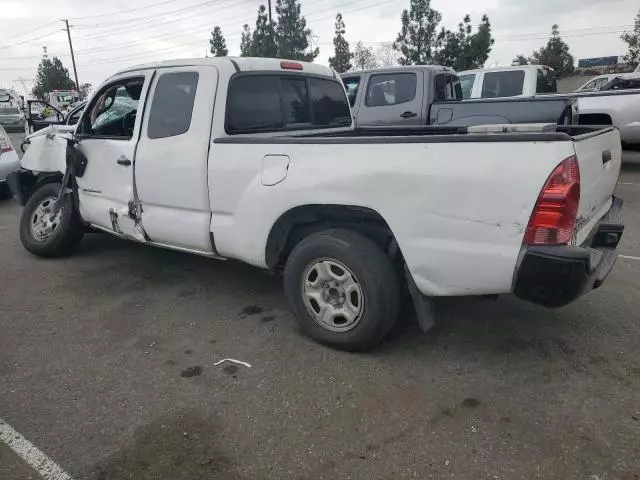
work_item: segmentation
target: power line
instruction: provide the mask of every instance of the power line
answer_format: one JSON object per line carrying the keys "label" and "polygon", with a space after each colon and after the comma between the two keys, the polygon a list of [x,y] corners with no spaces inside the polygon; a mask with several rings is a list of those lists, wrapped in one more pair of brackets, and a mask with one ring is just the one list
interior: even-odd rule
{"label": "power line", "polygon": [[55,31],[27,40],[9,45],[6,45],[0,46],[0,49],[3,49],[10,48],[32,42],[35,40],[41,39],[58,33],[63,30],[59,30],[61,31]]}
{"label": "power line", "polygon": [[53,21],[53,22],[48,23],[32,30],[30,30],[26,32],[14,35],[13,36],[0,39],[0,42],[2,42],[19,37],[33,33],[34,33],[56,23],[57,23],[57,21]]}
{"label": "power line", "polygon": [[123,10],[116,12],[106,13],[86,16],[78,17],[72,17],[72,20],[82,20],[86,19],[103,17],[108,16],[118,15],[135,11],[145,10],[150,8],[175,2],[180,0],[165,0],[165,1],[157,3],[131,9],[127,10]]}
{"label": "power line", "polygon": [[[199,8],[206,6],[210,6],[220,2],[229,0],[209,0],[186,7],[151,15],[147,15],[135,18],[110,22],[99,24],[79,24],[75,26],[78,28],[102,28],[116,25],[120,25],[129,23],[133,23],[144,20],[150,20],[153,21],[153,19],[185,11],[193,10]],[[146,21],[144,23],[150,23]]]}

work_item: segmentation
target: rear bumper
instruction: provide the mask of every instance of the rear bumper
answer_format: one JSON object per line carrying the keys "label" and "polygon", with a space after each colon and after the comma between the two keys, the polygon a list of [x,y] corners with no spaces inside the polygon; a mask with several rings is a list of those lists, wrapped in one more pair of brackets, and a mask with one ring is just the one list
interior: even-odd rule
{"label": "rear bumper", "polygon": [[529,247],[524,254],[515,278],[514,294],[521,299],[552,308],[560,307],[568,304],[592,290],[601,286],[612,269],[617,258],[617,250],[624,228],[621,212],[623,201],[619,198],[614,196],[611,209],[601,220],[589,239],[581,247],[569,246],[541,246]]}

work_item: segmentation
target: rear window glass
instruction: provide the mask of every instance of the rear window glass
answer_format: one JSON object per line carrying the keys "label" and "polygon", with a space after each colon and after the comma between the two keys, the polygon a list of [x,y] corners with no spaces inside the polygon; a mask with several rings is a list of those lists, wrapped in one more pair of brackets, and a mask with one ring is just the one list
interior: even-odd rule
{"label": "rear window glass", "polygon": [[174,72],[163,74],[159,77],[155,91],[150,111],[148,127],[148,137],[153,139],[170,137],[186,133],[190,127],[198,79],[198,72]]}
{"label": "rear window glass", "polygon": [[309,96],[305,78],[285,78],[281,80],[282,92],[282,99],[284,106],[284,124],[288,127],[307,127],[311,126],[311,115],[309,107]]}
{"label": "rear window glass", "polygon": [[228,134],[251,133],[284,130],[292,130],[346,126],[351,125],[351,114],[343,86],[337,81],[309,77],[268,75],[247,75],[235,78],[231,83],[227,105],[226,129]]}
{"label": "rear window glass", "polygon": [[354,108],[357,96],[361,79],[358,75],[358,77],[350,77],[343,79],[343,81],[347,94],[348,99],[351,106]]}
{"label": "rear window glass", "polygon": [[415,98],[417,83],[417,77],[415,73],[395,73],[393,74],[384,74],[372,75],[368,86],[366,100],[366,105],[370,107],[389,106],[409,102]]}
{"label": "rear window glass", "polygon": [[493,72],[485,73],[482,89],[482,98],[489,98],[510,97],[522,95],[523,91],[525,74],[524,70],[512,70],[514,71]]}
{"label": "rear window glass", "polygon": [[554,75],[553,71],[546,69],[537,69],[537,82],[536,93],[540,94],[544,94],[557,93],[557,82]]}
{"label": "rear window glass", "polygon": [[459,78],[461,86],[462,91],[462,95],[464,99],[469,99],[471,97],[476,76],[475,74],[469,74],[467,75],[461,75]]}
{"label": "rear window glass", "polygon": [[17,108],[10,108],[12,107],[6,108],[7,107],[3,108],[0,108],[0,114],[7,115],[14,115],[19,114],[19,109]]}
{"label": "rear window glass", "polygon": [[345,126],[350,126],[352,121],[350,109],[348,105],[345,101],[345,93],[342,85],[337,82],[323,80],[315,78],[309,78],[311,100],[314,120],[314,126],[330,127]]}

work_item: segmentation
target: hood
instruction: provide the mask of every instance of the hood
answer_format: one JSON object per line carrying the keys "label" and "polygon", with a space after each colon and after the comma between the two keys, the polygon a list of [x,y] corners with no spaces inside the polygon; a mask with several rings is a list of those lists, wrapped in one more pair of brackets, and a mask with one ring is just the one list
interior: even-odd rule
{"label": "hood", "polygon": [[75,125],[51,125],[43,129],[37,131],[25,137],[25,142],[39,136],[46,135],[52,135],[69,133],[74,131],[76,127]]}
{"label": "hood", "polygon": [[43,172],[64,172],[66,164],[66,156],[67,138],[71,137],[73,131],[76,126],[58,125],[52,125],[26,137],[24,142],[29,144],[21,160],[21,167],[28,170]]}

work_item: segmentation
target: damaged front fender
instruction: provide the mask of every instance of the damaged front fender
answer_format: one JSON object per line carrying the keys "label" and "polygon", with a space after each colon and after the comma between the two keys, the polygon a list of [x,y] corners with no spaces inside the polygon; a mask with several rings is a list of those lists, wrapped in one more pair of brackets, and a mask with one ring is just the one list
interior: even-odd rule
{"label": "damaged front fender", "polygon": [[67,140],[72,136],[75,126],[50,126],[26,137],[23,145],[28,145],[20,162],[23,169],[35,172],[55,172],[64,173],[66,169],[66,156]]}

